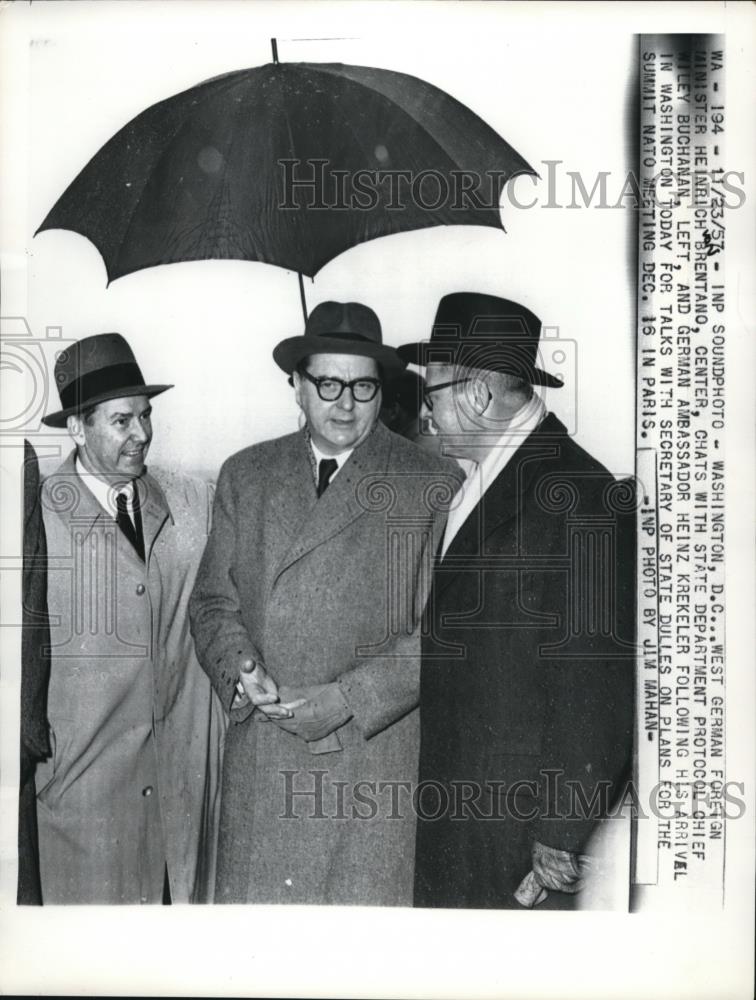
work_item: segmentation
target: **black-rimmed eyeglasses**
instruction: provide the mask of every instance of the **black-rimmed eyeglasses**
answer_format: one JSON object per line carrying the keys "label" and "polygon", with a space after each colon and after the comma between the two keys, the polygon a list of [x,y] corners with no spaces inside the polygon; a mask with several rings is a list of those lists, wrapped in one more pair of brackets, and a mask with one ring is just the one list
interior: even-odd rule
{"label": "black-rimmed eyeglasses", "polygon": [[429,411],[433,411],[433,402],[431,394],[445,388],[460,384],[464,384],[472,381],[472,378],[464,378],[445,382],[430,386],[423,387],[423,400],[425,405]]}
{"label": "black-rimmed eyeglasses", "polygon": [[335,402],[341,397],[345,389],[349,389],[355,402],[364,403],[372,401],[381,387],[381,380],[369,377],[345,381],[338,378],[325,376],[315,377],[305,370],[300,373],[315,386],[320,399],[329,402]]}

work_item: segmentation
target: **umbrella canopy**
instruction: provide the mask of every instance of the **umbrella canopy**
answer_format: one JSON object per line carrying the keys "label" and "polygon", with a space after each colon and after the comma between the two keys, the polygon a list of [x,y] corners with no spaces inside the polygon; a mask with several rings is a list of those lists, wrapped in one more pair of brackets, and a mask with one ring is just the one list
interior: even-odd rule
{"label": "umbrella canopy", "polygon": [[387,234],[441,225],[480,225],[501,227],[499,200],[504,183],[517,173],[535,173],[525,160],[475,113],[443,91],[413,76],[359,65],[275,63],[219,76],[152,106],[128,123],[95,155],[59,199],[38,230],[69,229],[86,236],[102,253],[109,281],[141,269],[168,263],[206,259],[238,259],[267,262],[313,276],[325,263],[352,246]]}

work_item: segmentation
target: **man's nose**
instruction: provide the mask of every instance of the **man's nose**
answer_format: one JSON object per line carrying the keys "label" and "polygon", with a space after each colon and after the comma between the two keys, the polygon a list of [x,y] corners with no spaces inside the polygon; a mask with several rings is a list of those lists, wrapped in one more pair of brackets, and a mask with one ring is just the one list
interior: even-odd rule
{"label": "man's nose", "polygon": [[151,428],[138,422],[136,422],[132,428],[132,437],[141,443],[145,443],[151,440]]}
{"label": "man's nose", "polygon": [[354,408],[355,403],[352,391],[350,387],[346,386],[338,401],[340,408],[350,411]]}

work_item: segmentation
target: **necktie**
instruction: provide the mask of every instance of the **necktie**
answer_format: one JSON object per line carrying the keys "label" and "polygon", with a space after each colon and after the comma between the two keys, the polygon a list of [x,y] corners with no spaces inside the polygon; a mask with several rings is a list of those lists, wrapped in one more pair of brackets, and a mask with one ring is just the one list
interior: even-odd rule
{"label": "necktie", "polygon": [[128,511],[126,493],[120,492],[116,498],[117,516],[116,520],[119,528],[132,545],[141,560],[145,561],[144,543],[141,516],[138,503],[134,503],[134,512],[135,518],[133,523]]}
{"label": "necktie", "polygon": [[330,479],[333,474],[338,468],[338,464],[334,458],[322,459],[319,464],[318,474],[317,493],[318,497],[322,496],[329,484]]}

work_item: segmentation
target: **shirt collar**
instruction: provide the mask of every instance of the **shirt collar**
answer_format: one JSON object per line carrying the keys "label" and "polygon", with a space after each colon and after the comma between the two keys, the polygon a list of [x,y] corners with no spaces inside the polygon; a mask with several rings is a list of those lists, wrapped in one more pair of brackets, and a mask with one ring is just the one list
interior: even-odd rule
{"label": "shirt collar", "polygon": [[116,498],[119,493],[124,493],[127,498],[127,505],[130,510],[133,508],[134,494],[133,480],[126,480],[122,483],[108,483],[85,469],[77,453],[75,460],[75,472],[82,480],[103,509],[113,518],[117,516]]}
{"label": "shirt collar", "polygon": [[441,551],[442,557],[468,517],[481,500],[484,494],[504,469],[512,456],[528,435],[534,431],[546,414],[546,407],[539,395],[535,393],[512,417],[507,423],[505,430],[479,463],[457,459],[466,476],[448,516]]}
{"label": "shirt collar", "polygon": [[529,400],[515,412],[507,423],[503,433],[479,464],[483,488],[484,492],[507,463],[512,454],[541,422],[546,414],[545,404],[539,395],[534,392]]}
{"label": "shirt collar", "polygon": [[354,450],[354,448],[346,450],[336,455],[327,455],[320,450],[315,444],[307,430],[307,439],[315,459],[316,466],[319,466],[320,460],[333,459],[337,462],[337,471],[341,468],[348,459]]}

